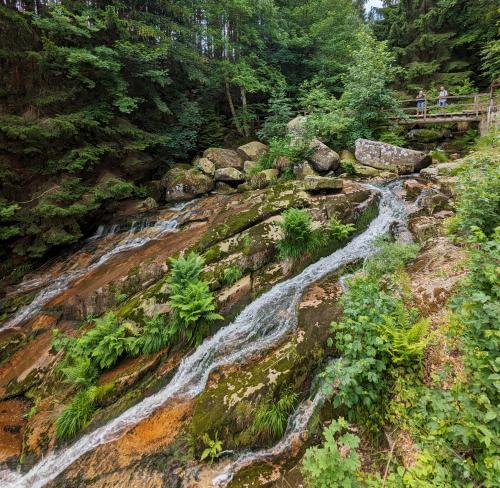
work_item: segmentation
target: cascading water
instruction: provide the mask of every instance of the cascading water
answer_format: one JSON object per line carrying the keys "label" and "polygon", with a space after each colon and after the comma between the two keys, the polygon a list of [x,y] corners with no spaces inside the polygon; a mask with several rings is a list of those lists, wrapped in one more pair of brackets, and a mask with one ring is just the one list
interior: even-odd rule
{"label": "cascading water", "polygon": [[[49,284],[39,291],[32,301],[27,305],[19,310],[15,315],[1,326],[0,330],[4,330],[12,328],[34,316],[41,308],[45,304],[68,288],[71,283],[85,274],[94,270],[106,263],[111,257],[119,253],[142,247],[152,240],[158,239],[177,228],[179,215],[167,220],[154,222],[152,226],[143,224],[141,230],[147,231],[144,236],[132,237],[137,227],[137,222],[133,222],[127,237],[107,251],[93,262],[90,266],[73,270],[62,274],[56,278],[51,278]],[[36,284],[36,280],[30,280],[31,285]],[[116,228],[112,226],[112,233],[116,232]],[[20,289],[24,286],[21,284]]]}
{"label": "cascading water", "polygon": [[7,488],[40,488],[56,477],[83,455],[101,445],[117,439],[128,430],[150,415],[171,398],[192,398],[203,391],[211,371],[218,367],[243,361],[252,355],[274,345],[297,324],[297,309],[302,295],[307,286],[345,265],[373,254],[377,237],[389,231],[391,222],[405,220],[405,210],[403,204],[395,195],[394,188],[399,182],[389,184],[385,189],[368,187],[381,192],[378,216],[371,223],[367,230],[356,237],[343,248],[307,267],[302,273],[277,285],[248,305],[232,323],[219,330],[215,335],[207,339],[189,356],[184,359],[169,384],[155,394],[144,399],[105,425],[82,437],[71,446],[51,453],[25,474],[19,474],[7,470],[0,472],[0,486]]}
{"label": "cascading water", "polygon": [[228,485],[237,473],[246,468],[258,462],[272,462],[278,460],[298,442],[301,442],[301,436],[306,429],[313,415],[324,403],[326,396],[324,388],[319,388],[312,399],[308,399],[301,403],[294,413],[290,416],[285,433],[278,443],[271,447],[254,452],[247,452],[242,454],[234,461],[225,467],[222,473],[216,476],[212,481],[212,486],[222,488]]}

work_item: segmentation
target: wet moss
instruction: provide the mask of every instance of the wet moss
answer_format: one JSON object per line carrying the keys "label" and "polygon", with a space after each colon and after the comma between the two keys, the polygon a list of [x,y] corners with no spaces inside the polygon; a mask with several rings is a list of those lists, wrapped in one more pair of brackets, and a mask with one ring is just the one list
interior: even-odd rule
{"label": "wet moss", "polygon": [[228,486],[228,488],[261,488],[270,485],[273,479],[273,474],[275,469],[271,463],[255,463],[236,474]]}
{"label": "wet moss", "polygon": [[21,307],[31,303],[36,295],[36,291],[27,294],[23,294],[15,296],[6,297],[0,300],[0,323],[4,322],[10,317]]}

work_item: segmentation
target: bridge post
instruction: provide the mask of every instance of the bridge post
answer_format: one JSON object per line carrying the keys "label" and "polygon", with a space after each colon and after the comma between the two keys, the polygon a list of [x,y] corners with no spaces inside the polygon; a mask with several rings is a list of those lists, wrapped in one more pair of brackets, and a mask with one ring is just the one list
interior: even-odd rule
{"label": "bridge post", "polygon": [[479,116],[479,97],[476,93],[474,96],[474,104],[475,108],[476,116]]}

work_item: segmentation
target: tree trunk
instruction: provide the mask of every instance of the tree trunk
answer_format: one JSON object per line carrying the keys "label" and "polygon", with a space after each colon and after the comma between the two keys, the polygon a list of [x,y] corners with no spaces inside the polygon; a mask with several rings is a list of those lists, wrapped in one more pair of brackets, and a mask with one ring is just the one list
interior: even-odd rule
{"label": "tree trunk", "polygon": [[[241,100],[242,104],[243,111],[244,113],[246,112],[247,102],[246,94],[246,90],[244,87],[240,87]],[[243,127],[243,135],[246,137],[250,136],[249,135],[248,127],[245,124]]]}

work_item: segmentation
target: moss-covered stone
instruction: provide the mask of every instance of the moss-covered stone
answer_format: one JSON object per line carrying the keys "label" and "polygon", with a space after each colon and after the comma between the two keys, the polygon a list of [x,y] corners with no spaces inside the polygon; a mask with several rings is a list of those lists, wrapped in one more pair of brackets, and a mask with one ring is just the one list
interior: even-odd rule
{"label": "moss-covered stone", "polygon": [[302,208],[308,206],[308,195],[299,188],[295,182],[279,185],[260,191],[238,195],[240,200],[231,200],[230,204],[221,209],[213,224],[203,237],[197,246],[199,251],[203,251],[223,240],[233,236],[291,207]]}

